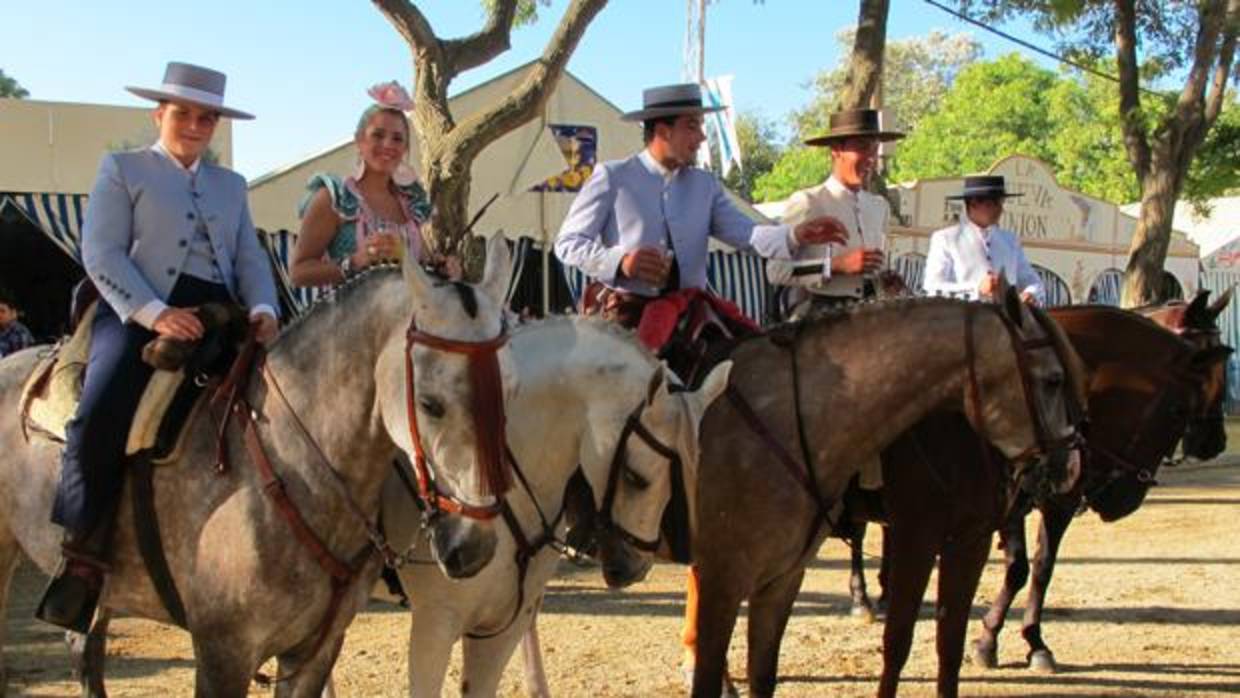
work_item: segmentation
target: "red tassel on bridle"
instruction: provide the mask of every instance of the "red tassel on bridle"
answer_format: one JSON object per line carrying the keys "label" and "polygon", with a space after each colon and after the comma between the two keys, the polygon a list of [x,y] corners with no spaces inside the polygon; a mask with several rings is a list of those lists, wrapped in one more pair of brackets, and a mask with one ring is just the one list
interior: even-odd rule
{"label": "red tassel on bridle", "polygon": [[472,409],[475,430],[477,463],[481,469],[482,494],[499,497],[512,488],[513,480],[510,465],[506,456],[506,421],[504,408],[502,379],[496,350],[469,352],[469,369]]}

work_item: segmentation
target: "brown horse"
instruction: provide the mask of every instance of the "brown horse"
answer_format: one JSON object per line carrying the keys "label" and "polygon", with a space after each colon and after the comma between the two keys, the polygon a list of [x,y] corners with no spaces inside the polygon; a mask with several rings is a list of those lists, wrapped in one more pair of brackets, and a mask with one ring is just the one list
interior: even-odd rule
{"label": "brown horse", "polygon": [[[1052,312],[1090,367],[1099,366],[1091,383],[1089,455],[1081,485],[1066,495],[1036,503],[1042,515],[1021,634],[1029,646],[1027,661],[1034,670],[1054,672],[1055,658],[1041,635],[1041,616],[1059,545],[1075,513],[1087,506],[1108,523],[1127,516],[1139,507],[1154,482],[1159,466],[1170,457],[1182,435],[1183,454],[1204,460],[1217,456],[1226,446],[1223,412],[1226,359],[1232,350],[1221,344],[1216,319],[1231,298],[1229,290],[1212,305],[1208,303],[1208,291],[1202,291],[1191,304],[1175,303],[1140,309],[1140,313],[1184,339],[1193,349],[1189,355],[1154,354],[1154,347],[1131,346],[1099,321],[1103,317],[1116,317],[1120,312],[1086,307],[1063,308]],[[1030,576],[1023,515],[1010,518],[1000,531],[1006,558],[1005,583],[982,622],[982,632],[974,647],[974,662],[986,668],[997,666],[997,638],[1014,597]],[[1143,366],[1144,380],[1134,382],[1122,367],[1128,360]]]}
{"label": "brown horse", "polygon": [[697,660],[694,671],[693,696],[717,696],[723,681],[726,653],[741,602],[749,600],[748,680],[751,696],[769,696],[775,689],[779,645],[807,564],[831,527],[831,513],[860,462],[866,462],[933,410],[952,408],[963,413],[1005,456],[1017,458],[1021,480],[1037,490],[1060,481],[1074,436],[1073,400],[1083,400],[1083,375],[1072,349],[1040,310],[1026,308],[1008,288],[1000,305],[971,304],[943,299],[923,299],[862,306],[741,342],[732,354],[734,369],[726,399],[712,406],[702,423],[702,456],[693,500],[693,558],[700,575]]}
{"label": "brown horse", "polygon": [[[922,422],[883,453],[883,502],[890,523],[884,534],[885,591],[889,604],[884,636],[884,667],[878,693],[881,697],[895,695],[901,670],[908,656],[914,624],[936,556],[940,561],[936,643],[939,657],[938,695],[956,696],[967,619],[994,530],[1007,521],[1008,587],[1018,587],[1028,569],[1014,560],[1014,550],[1024,551],[1023,520],[1031,505],[1040,506],[1046,526],[1038,562],[1046,574],[1038,588],[1044,593],[1058,543],[1084,493],[1099,493],[1099,484],[1125,479],[1126,473],[1151,472],[1174,447],[1190,415],[1208,414],[1218,386],[1214,379],[1226,350],[1198,347],[1137,314],[1103,306],[1060,308],[1050,313],[1059,322],[1092,372],[1089,397],[1090,429],[1084,471],[1076,487],[1064,495],[1034,498],[1012,487],[1006,463],[997,452],[986,455],[978,449],[976,434],[960,415],[936,415]],[[1126,453],[1122,469],[1102,454]],[[1141,435],[1138,449],[1127,448],[1124,442],[1133,442],[1133,425]],[[1035,621],[1026,637],[1040,638]],[[1041,609],[1040,597],[1030,605]]]}

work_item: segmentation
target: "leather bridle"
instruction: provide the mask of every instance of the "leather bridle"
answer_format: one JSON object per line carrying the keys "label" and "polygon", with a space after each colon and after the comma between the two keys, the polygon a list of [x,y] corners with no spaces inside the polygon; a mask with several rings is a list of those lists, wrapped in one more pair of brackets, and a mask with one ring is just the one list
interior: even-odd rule
{"label": "leather bridle", "polygon": [[[412,350],[417,343],[436,350],[465,355],[469,358],[471,375],[488,370],[498,376],[498,350],[506,344],[509,336],[505,322],[495,338],[478,342],[448,339],[417,329],[415,317],[410,322],[406,335],[405,358],[405,383],[408,426],[414,451],[413,461],[418,487],[418,495],[424,504],[423,517],[428,523],[446,513],[478,520],[490,520],[500,515],[502,510],[502,496],[508,488],[507,484],[492,483],[491,489],[496,501],[488,505],[477,505],[466,502],[456,496],[444,494],[437,485],[431,470],[432,465],[424,450],[418,426]],[[475,437],[480,440],[487,437],[505,440],[504,431],[502,384],[491,380],[487,395],[478,394],[481,381],[474,380],[473,411],[475,418]],[[480,407],[486,404],[498,405],[498,424],[478,425]],[[497,457],[503,461],[498,466],[506,473],[511,473],[512,465],[505,448],[500,447]],[[479,443],[474,448],[481,450],[483,444]],[[511,482],[510,474],[506,483]]]}
{"label": "leather bridle", "polygon": [[[1003,323],[1008,334],[1022,384],[1022,390],[1034,435],[1034,444],[1016,456],[1007,459],[1010,463],[1017,464],[1039,460],[1056,451],[1079,447],[1083,440],[1078,429],[1085,416],[1084,406],[1078,404],[1072,385],[1064,385],[1068,416],[1073,428],[1071,433],[1061,437],[1053,436],[1037,403],[1036,388],[1031,368],[1031,351],[1051,349],[1065,370],[1068,366],[1051,331],[1042,320],[1035,315],[1035,320],[1044,333],[1042,337],[1027,339],[1021,337],[1014,321],[997,308],[992,308]],[[975,312],[970,309],[965,320],[966,361],[968,365],[968,391],[977,419],[976,430],[983,445],[983,451],[990,459],[989,438],[982,414],[983,408],[980,385],[977,378],[974,327]]]}
{"label": "leather bridle", "polygon": [[652,553],[657,550],[660,540],[658,535],[654,540],[646,540],[634,534],[615,521],[613,514],[614,504],[622,471],[626,468],[627,443],[630,436],[636,434],[646,446],[669,461],[673,478],[683,474],[683,465],[679,453],[674,449],[664,444],[641,423],[641,415],[649,403],[644,399],[628,416],[619,438],[610,466],[606,488],[599,513],[597,527],[611,532],[635,549]]}

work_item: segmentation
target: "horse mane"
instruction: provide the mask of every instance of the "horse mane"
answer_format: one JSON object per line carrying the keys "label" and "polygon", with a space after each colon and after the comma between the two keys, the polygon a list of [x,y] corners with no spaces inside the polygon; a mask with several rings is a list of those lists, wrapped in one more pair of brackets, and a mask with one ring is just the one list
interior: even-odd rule
{"label": "horse mane", "polygon": [[652,363],[659,363],[659,358],[647,346],[638,340],[636,331],[624,327],[614,322],[604,319],[600,316],[568,315],[552,314],[540,319],[530,320],[517,325],[512,332],[513,336],[544,327],[555,327],[565,325],[579,326],[583,325],[635,347],[640,355]]}
{"label": "horse mane", "polygon": [[285,326],[281,336],[304,324],[311,322],[313,318],[324,314],[344,303],[377,280],[386,280],[394,274],[402,273],[400,264],[384,262],[367,267],[348,277],[342,282],[332,286],[318,296],[308,307]]}
{"label": "horse mane", "polygon": [[822,307],[814,308],[801,320],[779,322],[766,328],[767,334],[783,334],[802,331],[806,329],[830,326],[857,317],[862,317],[888,311],[894,309],[902,309],[914,306],[949,305],[966,305],[969,301],[941,296],[906,296],[902,297],[864,300],[836,307]]}

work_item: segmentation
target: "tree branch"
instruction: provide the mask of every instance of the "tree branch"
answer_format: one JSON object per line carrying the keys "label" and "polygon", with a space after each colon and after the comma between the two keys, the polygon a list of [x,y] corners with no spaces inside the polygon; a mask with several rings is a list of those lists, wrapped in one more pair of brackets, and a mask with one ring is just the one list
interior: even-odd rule
{"label": "tree branch", "polygon": [[451,132],[449,145],[443,150],[469,162],[488,144],[534,117],[556,85],[568,61],[589,24],[607,3],[607,0],[573,0],[572,5],[566,10],[556,31],[549,41],[541,58],[536,62],[524,81],[512,94],[490,109],[476,114],[463,121]]}
{"label": "tree branch", "polygon": [[1134,0],[1115,0],[1115,41],[1119,80],[1120,99],[1119,110],[1126,149],[1139,181],[1145,178],[1150,168],[1150,149],[1145,126],[1141,114],[1139,87],[1139,71],[1136,55],[1135,17]]}
{"label": "tree branch", "polygon": [[443,48],[429,22],[417,7],[407,0],[372,0],[373,3],[407,42],[415,52],[431,52],[438,63],[443,61]]}
{"label": "tree branch", "polygon": [[1230,0],[1224,20],[1222,40],[1207,103],[1205,114],[1207,129],[1214,124],[1222,110],[1228,79],[1231,74],[1240,27],[1240,0]]}
{"label": "tree branch", "polygon": [[497,0],[487,24],[481,31],[470,36],[445,42],[445,48],[450,76],[454,77],[462,72],[486,63],[510,48],[510,34],[516,15],[518,0]]}

